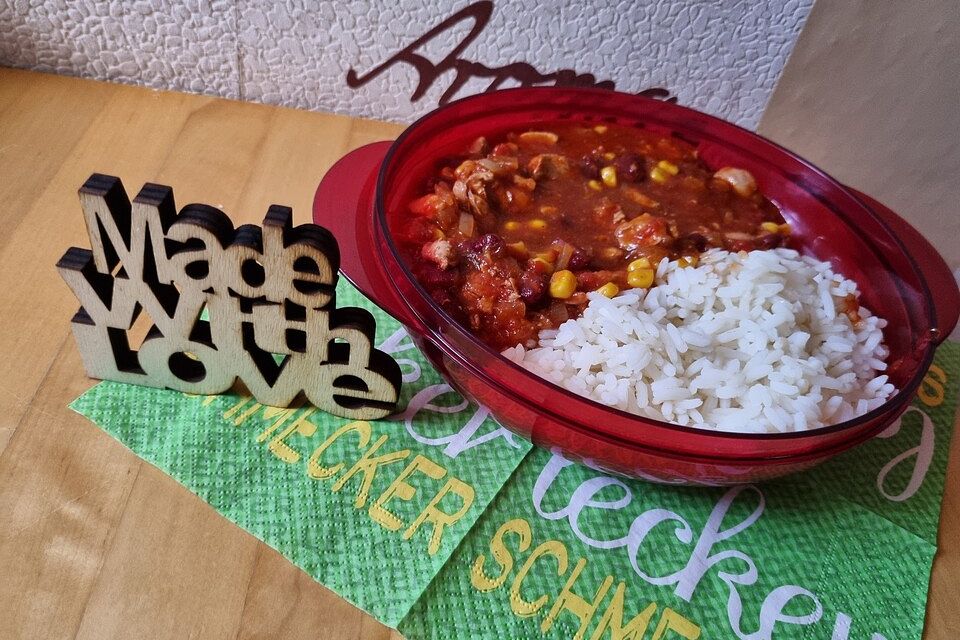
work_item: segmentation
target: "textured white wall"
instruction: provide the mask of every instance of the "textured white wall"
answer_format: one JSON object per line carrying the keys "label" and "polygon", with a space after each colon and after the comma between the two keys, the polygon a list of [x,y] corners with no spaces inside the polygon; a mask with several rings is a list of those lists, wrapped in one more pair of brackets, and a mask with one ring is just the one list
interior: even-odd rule
{"label": "textured white wall", "polygon": [[[407,121],[433,108],[455,74],[442,75],[418,102],[409,101],[418,77],[410,65],[396,65],[363,87],[349,88],[344,78],[351,67],[361,76],[469,3],[414,0],[371,2],[200,0],[178,3],[165,0],[0,0],[0,64],[60,73],[304,108]],[[753,127],[761,115],[814,0],[749,1],[581,0],[535,3],[524,0],[496,0],[489,24],[460,56],[493,67],[524,60],[545,73],[567,68],[616,82],[618,90],[635,91],[652,86],[668,88],[680,102]],[[417,51],[437,62],[470,31],[473,21],[467,19]],[[458,95],[481,91],[487,83],[470,82]]]}

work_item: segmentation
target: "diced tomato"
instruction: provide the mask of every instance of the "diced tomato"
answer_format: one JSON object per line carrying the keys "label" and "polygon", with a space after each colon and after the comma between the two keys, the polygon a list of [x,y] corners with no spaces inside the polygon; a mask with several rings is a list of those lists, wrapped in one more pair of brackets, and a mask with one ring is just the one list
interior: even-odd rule
{"label": "diced tomato", "polygon": [[859,313],[860,305],[857,296],[853,294],[848,294],[844,300],[844,313],[854,325],[860,323],[862,319]]}
{"label": "diced tomato", "polygon": [[430,218],[435,218],[437,213],[437,209],[440,204],[440,199],[435,194],[429,194],[413,200],[408,206],[411,212],[417,215]]}

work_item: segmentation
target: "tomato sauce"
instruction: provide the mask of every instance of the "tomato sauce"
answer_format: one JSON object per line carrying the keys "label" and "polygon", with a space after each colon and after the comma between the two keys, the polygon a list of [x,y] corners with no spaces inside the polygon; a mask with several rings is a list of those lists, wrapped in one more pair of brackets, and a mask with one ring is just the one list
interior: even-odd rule
{"label": "tomato sauce", "polygon": [[631,287],[652,287],[657,264],[664,258],[694,266],[701,252],[714,247],[733,251],[776,248],[789,242],[789,229],[776,206],[760,193],[752,174],[736,167],[709,168],[697,155],[695,147],[680,139],[622,125],[563,123],[505,135],[493,140],[478,138],[460,157],[443,159],[404,215],[397,237],[415,275],[437,303],[494,348],[534,344],[539,330],[555,327],[582,312],[590,290],[610,295]]}

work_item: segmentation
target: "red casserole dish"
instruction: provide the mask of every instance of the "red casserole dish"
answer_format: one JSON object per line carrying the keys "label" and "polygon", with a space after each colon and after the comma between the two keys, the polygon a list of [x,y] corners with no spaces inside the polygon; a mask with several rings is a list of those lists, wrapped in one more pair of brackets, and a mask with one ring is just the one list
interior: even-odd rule
{"label": "red casserole dish", "polygon": [[[433,365],[460,393],[486,406],[501,424],[543,446],[619,474],[655,481],[712,484],[727,484],[765,480],[808,468],[876,435],[900,416],[907,407],[930,364],[936,347],[952,330],[960,313],[960,293],[948,267],[921,235],[891,211],[870,198],[842,186],[814,166],[760,136],[716,118],[677,105],[626,94],[594,89],[526,88],[482,94],[447,105],[418,120],[394,142],[375,143],[353,151],[332,167],[316,190],[313,221],[331,230],[340,242],[342,274],[378,305],[400,321]],[[564,120],[629,124],[680,137],[695,145],[708,166],[739,166],[752,172],[764,193],[779,206],[801,251],[831,262],[834,269],[859,283],[863,304],[890,323],[884,333],[890,352],[890,378],[900,391],[881,407],[854,420],[806,432],[766,434],[725,433],[689,428],[635,416],[575,395],[524,370],[488,347],[439,308],[412,275],[391,238],[391,229],[439,158],[462,152],[474,138]]]}

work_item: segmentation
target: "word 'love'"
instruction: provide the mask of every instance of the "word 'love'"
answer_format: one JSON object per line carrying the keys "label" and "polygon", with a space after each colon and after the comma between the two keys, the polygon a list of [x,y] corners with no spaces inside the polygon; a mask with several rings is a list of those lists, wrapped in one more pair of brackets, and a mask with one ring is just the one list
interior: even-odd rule
{"label": "word 'love'", "polygon": [[[401,369],[391,357],[373,347],[375,320],[368,311],[358,308],[335,308],[335,293],[340,258],[337,243],[328,230],[313,224],[293,226],[291,208],[271,204],[262,227],[247,224],[234,229],[230,219],[220,210],[204,204],[188,204],[177,213],[171,187],[147,183],[131,203],[119,178],[94,173],[78,192],[92,249],[69,248],[56,267],[82,305],[72,319],[72,328],[88,375],[95,378],[210,395],[227,391],[240,379],[257,401],[270,406],[286,406],[303,397],[319,409],[348,418],[374,420],[393,410],[401,387]],[[153,323],[137,352],[131,348],[130,332],[142,311]]]}

